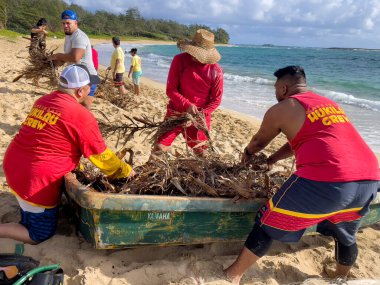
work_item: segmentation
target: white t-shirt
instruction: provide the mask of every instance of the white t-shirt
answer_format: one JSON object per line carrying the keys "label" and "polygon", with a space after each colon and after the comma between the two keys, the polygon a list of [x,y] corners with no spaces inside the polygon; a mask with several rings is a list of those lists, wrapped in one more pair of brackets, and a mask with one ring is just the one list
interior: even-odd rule
{"label": "white t-shirt", "polygon": [[87,35],[82,31],[78,28],[73,34],[65,36],[64,51],[66,53],[70,53],[72,48],[77,48],[84,49],[85,51],[84,55],[78,63],[85,65],[88,69],[91,75],[97,75],[97,72],[94,66],[92,59],[92,51],[90,41]]}

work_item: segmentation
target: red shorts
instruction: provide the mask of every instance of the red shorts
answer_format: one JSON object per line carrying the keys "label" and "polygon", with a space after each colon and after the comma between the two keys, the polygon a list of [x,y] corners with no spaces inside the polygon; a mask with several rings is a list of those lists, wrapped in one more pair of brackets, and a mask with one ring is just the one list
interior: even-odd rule
{"label": "red shorts", "polygon": [[[171,146],[176,137],[180,134],[186,139],[187,145],[191,148],[193,148],[200,143],[205,141],[208,139],[206,135],[203,131],[197,129],[196,127],[192,126],[184,128],[183,126],[178,126],[172,130],[167,132],[159,137],[156,144],[160,144],[166,146]],[[206,116],[206,123],[209,130],[210,130],[210,126],[211,118],[209,115],[207,118]],[[206,149],[207,145],[203,145],[199,148]],[[167,118],[168,116],[164,117]]]}

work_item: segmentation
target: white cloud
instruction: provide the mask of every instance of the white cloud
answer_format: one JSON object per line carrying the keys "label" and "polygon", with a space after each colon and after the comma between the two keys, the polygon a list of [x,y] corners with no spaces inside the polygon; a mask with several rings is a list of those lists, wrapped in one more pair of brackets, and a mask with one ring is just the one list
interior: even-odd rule
{"label": "white cloud", "polygon": [[129,0],[65,0],[82,6],[92,11],[99,10],[104,10],[115,13],[122,13],[129,8],[137,7],[144,18],[160,18],[173,20],[186,24],[204,24],[213,27],[223,27],[228,31],[233,42],[260,43],[271,41],[276,44],[287,42],[288,46],[298,42],[301,35],[304,40],[300,43],[306,43],[322,46],[329,45],[340,46],[344,45],[380,48],[380,0],[289,0],[157,0],[150,0],[139,3]]}
{"label": "white cloud", "polygon": [[365,26],[368,30],[372,30],[374,26],[374,23],[372,19],[370,18],[366,18],[364,22],[365,22]]}
{"label": "white cloud", "polygon": [[306,20],[304,21],[311,22],[316,22],[318,20],[318,16],[311,12],[307,12],[309,13],[306,13],[304,19]]}
{"label": "white cloud", "polygon": [[255,20],[256,21],[261,21],[266,22],[271,20],[270,10],[274,7],[274,0],[256,0],[254,1],[250,1],[251,19]]}
{"label": "white cloud", "polygon": [[210,11],[214,17],[225,17],[231,15],[239,11],[235,10],[238,5],[239,7],[239,0],[223,1],[226,3],[221,3],[221,1],[217,0],[213,0],[209,1]]}
{"label": "white cloud", "polygon": [[186,1],[180,0],[172,0],[174,1],[170,1],[168,4],[168,7],[171,9],[177,9],[181,8],[181,7],[184,3]]}

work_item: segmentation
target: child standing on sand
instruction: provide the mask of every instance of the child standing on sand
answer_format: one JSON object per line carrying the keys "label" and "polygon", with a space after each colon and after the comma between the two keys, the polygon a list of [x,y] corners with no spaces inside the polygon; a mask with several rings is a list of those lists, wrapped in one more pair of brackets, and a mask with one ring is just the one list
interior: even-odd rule
{"label": "child standing on sand", "polygon": [[132,72],[132,79],[134,86],[134,93],[137,95],[139,95],[140,91],[140,86],[139,88],[140,80],[140,79],[142,75],[141,63],[141,59],[137,54],[137,50],[136,48],[132,48],[130,51],[131,56],[132,56],[130,69],[129,72],[128,77],[129,79]]}

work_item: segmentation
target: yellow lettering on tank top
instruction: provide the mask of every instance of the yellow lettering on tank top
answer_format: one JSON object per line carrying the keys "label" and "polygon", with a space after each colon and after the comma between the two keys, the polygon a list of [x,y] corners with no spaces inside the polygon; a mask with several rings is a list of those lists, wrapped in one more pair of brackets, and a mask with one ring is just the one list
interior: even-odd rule
{"label": "yellow lettering on tank top", "polygon": [[309,113],[307,116],[311,122],[312,123],[313,123],[318,120],[319,120],[319,117],[314,113],[316,112],[311,112],[313,113]]}
{"label": "yellow lettering on tank top", "polygon": [[345,123],[346,122],[342,115],[337,115],[337,117],[340,123]]}
{"label": "yellow lettering on tank top", "polygon": [[328,118],[330,117],[326,117],[322,119],[322,121],[323,125],[328,126],[330,126],[332,123],[330,119]]}
{"label": "yellow lettering on tank top", "polygon": [[322,108],[326,115],[327,116],[331,114],[332,114],[331,108],[325,107]]}
{"label": "yellow lettering on tank top", "polygon": [[330,116],[331,121],[334,123],[338,123],[339,122],[337,118],[337,116],[333,115],[334,116]]}
{"label": "yellow lettering on tank top", "polygon": [[338,106],[334,106],[330,104],[329,104],[321,106],[322,105],[320,105],[308,110],[306,114],[311,123],[315,123],[321,119],[321,123],[325,126],[329,126],[333,124],[336,124],[349,123],[350,121],[345,114],[344,110],[340,107]]}
{"label": "yellow lettering on tank top", "polygon": [[326,114],[323,109],[324,108],[318,108],[320,109],[317,109],[313,112],[320,118],[322,118],[326,116]]}

